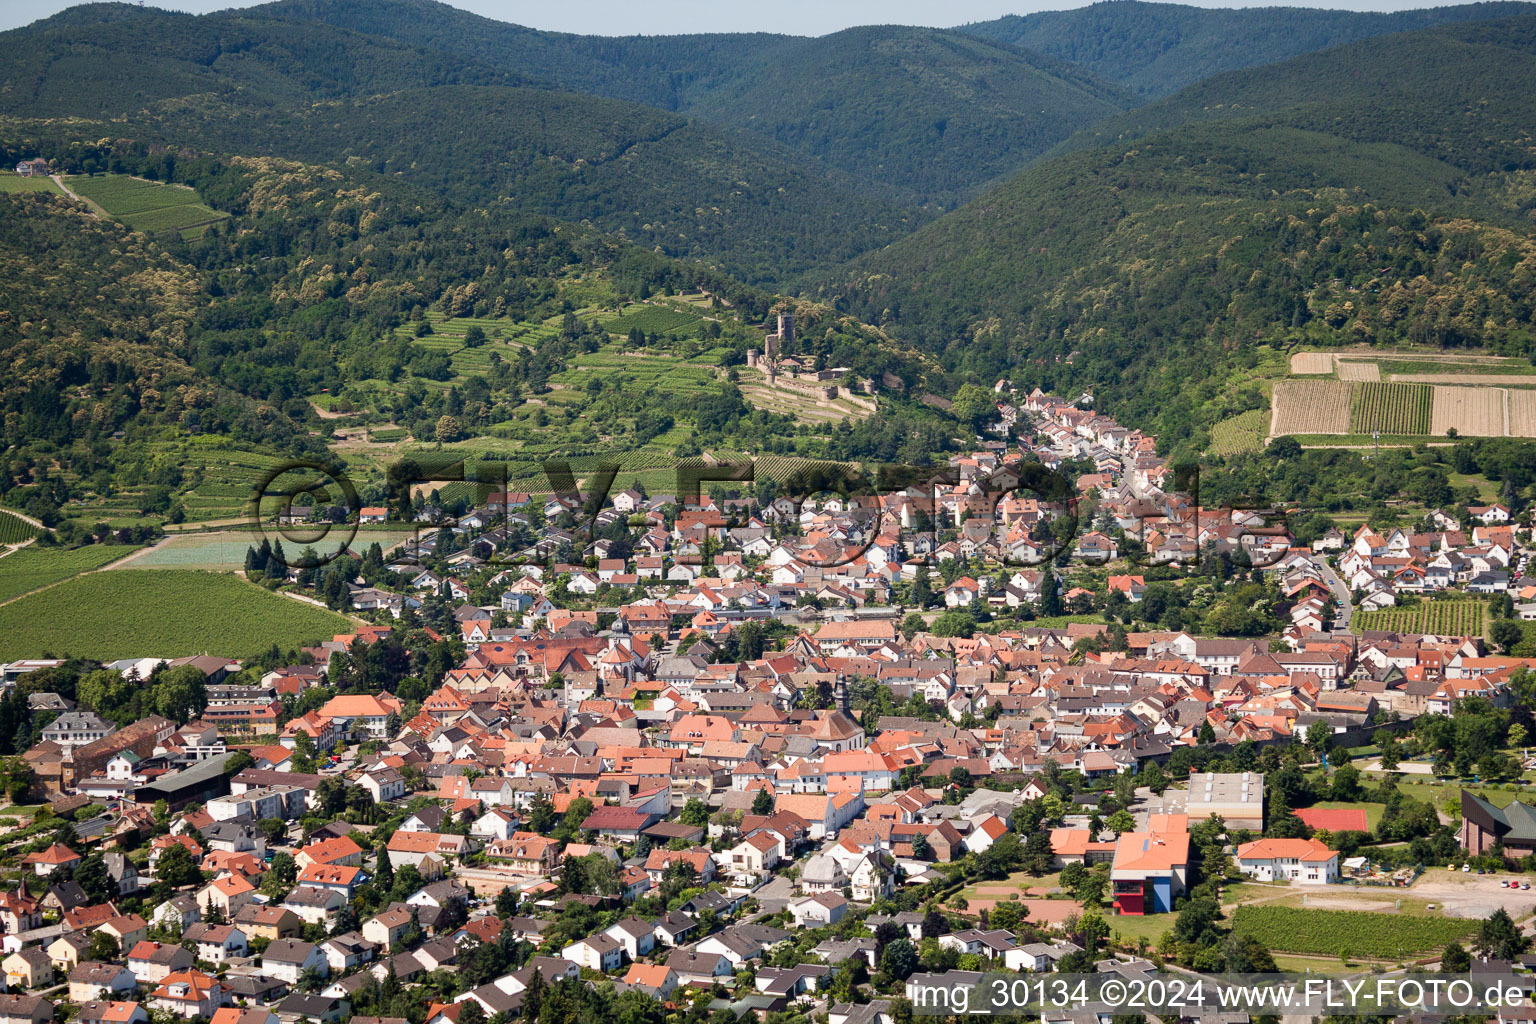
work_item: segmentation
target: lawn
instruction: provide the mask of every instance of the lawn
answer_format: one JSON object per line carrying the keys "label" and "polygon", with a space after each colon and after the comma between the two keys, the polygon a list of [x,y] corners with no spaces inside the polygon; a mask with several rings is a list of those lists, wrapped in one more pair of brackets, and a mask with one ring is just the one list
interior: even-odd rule
{"label": "lawn", "polygon": [[1118,934],[1121,941],[1133,944],[1140,938],[1145,938],[1150,946],[1157,946],[1165,932],[1171,931],[1177,918],[1177,914],[1123,915],[1108,913],[1104,916],[1112,937]]}
{"label": "lawn", "polygon": [[104,565],[137,551],[134,546],[94,544],[74,549],[32,546],[20,549],[0,559],[0,601],[5,601]]}
{"label": "lawn", "polygon": [[66,180],[70,188],[80,195],[95,202],[110,214],[134,229],[151,234],[176,232],[187,238],[200,237],[208,225],[227,218],[228,214],[216,211],[204,204],[196,191],[183,186],[158,183],[123,175],[73,176]]}
{"label": "lawn", "polygon": [[1531,794],[1528,787],[1515,791],[1508,791],[1503,788],[1504,784],[1483,785],[1456,781],[1418,781],[1418,777],[1406,777],[1398,776],[1397,787],[1404,795],[1430,803],[1438,808],[1446,797],[1457,798],[1459,807],[1459,791],[1465,788],[1497,807],[1504,807],[1524,795],[1529,798]]}
{"label": "lawn", "polygon": [[83,576],[0,608],[0,661],[40,656],[45,652],[106,660],[142,656],[174,657],[205,653],[238,658],[275,645],[284,648],[311,643],[351,629],[351,621],[340,615],[274,594],[232,575],[188,570],[161,569],[138,572],[99,573]]}
{"label": "lawn", "polygon": [[63,194],[49,177],[23,177],[11,172],[0,172],[0,192],[7,193],[49,192],[59,195]]}

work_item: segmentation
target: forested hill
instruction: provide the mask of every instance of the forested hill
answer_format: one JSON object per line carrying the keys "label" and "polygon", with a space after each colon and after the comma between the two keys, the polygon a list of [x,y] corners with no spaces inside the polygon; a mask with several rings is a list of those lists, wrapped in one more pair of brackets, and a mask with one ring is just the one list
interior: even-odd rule
{"label": "forested hill", "polygon": [[1536,122],[1534,15],[1479,29],[1473,25],[1377,39],[1227,78],[1227,87],[1201,86],[1166,102],[1168,109],[1200,110],[1199,91],[1253,104],[1266,112],[1179,127],[1044,161],[976,201],[880,252],[862,258],[823,293],[899,338],[941,353],[948,365],[985,379],[1008,373],[1048,387],[1093,384],[1102,403],[1177,440],[1200,422],[1258,401],[1253,394],[1225,394],[1223,369],[1248,359],[1255,342],[1369,342],[1404,338],[1445,345],[1481,344],[1510,353],[1536,352],[1536,153],[1530,149],[1529,126]]}
{"label": "forested hill", "polygon": [[[706,270],[627,245],[592,229],[504,209],[463,209],[387,179],[269,159],[203,157],[175,162],[175,175],[233,214],[192,245],[170,244],[127,229],[56,193],[0,194],[0,271],[6,283],[0,324],[0,441],[10,466],[52,466],[96,492],[133,461],[159,458],[157,442],[205,434],[268,451],[323,456],[325,446],[309,396],[356,381],[400,389],[403,410],[435,408],[418,379],[433,355],[392,330],[429,308],[521,319],[556,316],[571,308],[560,289],[579,278],[583,295],[619,303],[658,292],[706,288],[749,316],[764,316],[769,297]],[[74,170],[107,166],[141,174],[163,174],[172,159],[129,143],[55,146],[57,162]],[[18,487],[6,483],[7,501],[47,517],[71,492],[46,469]],[[560,353],[556,345],[525,362],[546,373]],[[76,130],[97,139],[103,126],[76,125]]]}
{"label": "forested hill", "polygon": [[1220,9],[1133,0],[1103,0],[1079,9],[1012,16],[963,26],[958,31],[1015,45],[1079,65],[1121,85],[1145,100],[1160,97],[1221,72],[1275,63],[1294,56],[1372,37],[1444,24],[1514,16],[1536,9],[1524,2],[1473,3],[1410,11],[1379,13],[1287,7]]}
{"label": "forested hill", "polygon": [[904,202],[949,204],[1023,164],[1076,130],[1129,105],[1129,95],[1078,68],[1001,43],[941,30],[895,26],[862,27],[818,38],[755,34],[609,38],[541,32],[484,18],[427,0],[281,0],[247,12],[253,16],[310,20],[455,53],[495,66],[516,68],[566,89],[651,105],[758,132],[863,180],[865,188],[885,191]]}
{"label": "forested hill", "polygon": [[651,107],[524,84],[527,80],[463,56],[440,53],[334,27],[231,13],[196,17],[119,5],[92,5],[0,36],[0,91],[7,116],[113,118],[112,136],[220,152],[272,155],[312,162],[353,162],[433,188],[451,199],[477,204],[507,201],[519,211],[587,222],[673,254],[715,263],[748,280],[771,281],[884,244],[909,231],[923,216],[868,194],[869,188],[755,133],[708,125]]}
{"label": "forested hill", "polygon": [[1357,141],[1399,143],[1473,173],[1531,166],[1529,134],[1536,94],[1528,85],[1536,71],[1536,13],[1497,21],[1473,22],[1371,39],[1270,66],[1219,75],[1145,107],[1110,118],[1070,139],[1063,149],[1123,145],[1160,131],[1200,122],[1254,118],[1327,132]]}

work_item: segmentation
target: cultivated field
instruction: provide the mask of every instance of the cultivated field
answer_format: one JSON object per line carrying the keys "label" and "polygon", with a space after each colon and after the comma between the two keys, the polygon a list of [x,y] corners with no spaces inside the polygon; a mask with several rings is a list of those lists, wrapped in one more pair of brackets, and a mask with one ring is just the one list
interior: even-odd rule
{"label": "cultivated field", "polygon": [[1495,386],[1506,385],[1518,387],[1530,387],[1536,384],[1536,378],[1531,375],[1515,375],[1470,373],[1405,373],[1389,375],[1392,382],[1439,384],[1462,384],[1473,383],[1484,386]]}
{"label": "cultivated field", "polygon": [[1264,434],[1269,415],[1263,410],[1249,410],[1216,423],[1211,429],[1211,442],[1208,452],[1213,455],[1224,456],[1257,451],[1262,447]]}
{"label": "cultivated field", "polygon": [[68,186],[78,194],[96,203],[109,213],[132,228],[149,234],[176,233],[187,239],[200,237],[209,225],[227,218],[228,214],[216,211],[204,204],[196,191],[185,186],[162,184],[124,175],[101,175],[97,176],[73,176],[67,179]]}
{"label": "cultivated field", "polygon": [[1510,435],[1518,437],[1536,437],[1536,391],[1524,390],[1514,390],[1509,392],[1508,407],[1508,423]]}
{"label": "cultivated field", "polygon": [[0,601],[6,601],[81,573],[97,569],[113,561],[131,555],[137,549],[131,546],[91,544],[77,549],[31,546],[16,551],[0,560]]}
{"label": "cultivated field", "polygon": [[[246,553],[253,544],[259,544],[262,534],[248,531],[226,531],[217,533],[187,535],[172,537],[113,567],[113,569],[134,570],[163,568],[202,569],[213,571],[243,570]],[[274,530],[267,534],[272,540],[281,539],[286,553],[292,561],[306,546],[313,547],[321,557],[330,556],[350,533],[350,527],[333,527],[330,537],[308,544],[280,537]],[[349,546],[360,555],[376,540],[385,551],[414,535],[407,530],[385,531],[359,530]],[[297,537],[304,527],[294,527],[289,530]]]}
{"label": "cultivated field", "polygon": [[1279,381],[1274,386],[1272,398],[1273,408],[1269,432],[1273,437],[1288,434],[1341,434],[1350,432],[1350,384],[1336,381]]}
{"label": "cultivated field", "polygon": [[1386,383],[1361,383],[1353,386],[1351,406],[1351,432],[1365,434],[1378,431],[1384,434],[1403,435],[1423,434],[1429,431],[1431,406],[1431,390],[1428,386]]}
{"label": "cultivated field", "polygon": [[0,509],[0,546],[20,543],[30,539],[37,534],[37,529],[25,520],[4,509]]}
{"label": "cultivated field", "polygon": [[1238,907],[1231,917],[1234,933],[1256,937],[1268,949],[1287,952],[1366,957],[1380,959],[1398,959],[1439,949],[1448,943],[1465,937],[1477,929],[1477,922],[1462,919],[1375,912],[1253,905]]}
{"label": "cultivated field", "polygon": [[1412,608],[1356,612],[1352,620],[1351,629],[1358,633],[1366,630],[1462,637],[1482,635],[1484,628],[1485,603],[1477,600],[1425,601]]}
{"label": "cultivated field", "polygon": [[1433,394],[1430,433],[1442,436],[1452,429],[1465,436],[1505,436],[1505,407],[1507,392],[1500,388],[1436,385],[1432,390]]}
{"label": "cultivated field", "polygon": [[1293,354],[1290,358],[1290,373],[1301,375],[1330,374],[1334,372],[1335,364],[1335,357],[1334,353],[1302,352]]}
{"label": "cultivated field", "polygon": [[92,573],[0,607],[0,661],[42,656],[43,652],[100,659],[153,655],[171,657],[205,653],[236,657],[264,650],[274,643],[285,649],[351,630],[350,619],[267,591],[233,575],[181,570]]}
{"label": "cultivated field", "polygon": [[1381,379],[1378,364],[1371,362],[1340,360],[1337,364],[1337,375],[1340,380],[1356,382],[1375,382]]}

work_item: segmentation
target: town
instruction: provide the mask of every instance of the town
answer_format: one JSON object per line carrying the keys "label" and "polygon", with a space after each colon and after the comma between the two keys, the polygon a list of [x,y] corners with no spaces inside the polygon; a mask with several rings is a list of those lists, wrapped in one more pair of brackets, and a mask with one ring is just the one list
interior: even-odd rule
{"label": "town", "polygon": [[[1292,531],[1282,510],[1201,506],[1147,436],[1072,401],[997,384],[998,435],[921,482],[882,495],[797,495],[711,482],[696,499],[623,488],[594,510],[579,494],[495,492],[457,509],[419,492],[409,510],[417,538],[389,551],[359,540],[330,561],[264,541],[247,553],[246,576],[352,613],[357,629],[298,649],[88,663],[42,656],[2,666],[6,713],[29,746],[5,763],[3,936],[4,1022],[209,1020],[216,1024],[472,1024],[538,1016],[556,1001],[640,1020],[901,1023],[925,992],[978,982],[984,972],[1333,971],[1436,965],[1527,978],[1536,803],[1526,801],[1534,659],[1509,655],[1508,626],[1536,617],[1528,527],[1501,505],[1432,510],[1414,528]],[[1350,628],[1371,613],[1404,615],[1402,629]],[[325,517],[317,504],[280,514],[286,528]],[[387,504],[358,510],[365,524],[399,517]]]}

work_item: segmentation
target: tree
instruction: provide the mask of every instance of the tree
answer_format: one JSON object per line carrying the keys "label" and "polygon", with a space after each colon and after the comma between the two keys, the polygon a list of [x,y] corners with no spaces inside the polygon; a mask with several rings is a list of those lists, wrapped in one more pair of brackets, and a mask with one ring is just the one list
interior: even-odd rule
{"label": "tree", "polygon": [[201,713],[206,706],[206,674],[200,669],[190,664],[162,670],[151,677],[151,688],[155,708],[160,714],[180,724],[184,724],[192,718]]}
{"label": "tree", "polygon": [[509,887],[503,887],[496,897],[495,904],[495,911],[498,918],[505,920],[515,915],[519,902],[518,894]]}
{"label": "tree", "polygon": [[98,930],[92,934],[85,951],[85,958],[92,961],[111,963],[122,953],[117,939],[107,932]]}
{"label": "tree", "polygon": [[1217,741],[1214,729],[1209,720],[1205,720],[1202,724],[1198,732],[1198,743],[1203,746],[1213,744]]}
{"label": "tree", "polygon": [[927,861],[932,858],[933,852],[930,844],[925,836],[920,833],[914,836],[911,845],[914,858],[921,861]]}
{"label": "tree", "polygon": [[463,1009],[459,1012],[458,1024],[488,1024],[484,1009],[476,999],[469,999],[464,1001]]}
{"label": "tree", "polygon": [[754,797],[751,809],[752,813],[759,816],[768,815],[773,812],[774,802],[773,794],[765,787],[759,789]]}
{"label": "tree", "polygon": [[230,777],[254,766],[256,761],[248,750],[236,750],[226,760],[224,770]]}
{"label": "tree", "polygon": [[1505,654],[1509,654],[1523,639],[1524,635],[1522,627],[1518,621],[1506,619],[1501,619],[1492,624],[1489,635],[1492,640]]}
{"label": "tree", "polygon": [[1114,813],[1107,819],[1106,824],[1117,836],[1135,829],[1135,820],[1133,815],[1128,811],[1122,808]]}
{"label": "tree", "polygon": [[968,638],[975,634],[976,626],[974,618],[970,613],[957,609],[949,609],[938,616],[931,625],[929,630],[934,636]]}
{"label": "tree", "polygon": [[479,325],[473,325],[466,330],[464,337],[463,343],[466,348],[477,348],[485,344],[487,340],[486,332]]}
{"label": "tree", "polygon": [[1502,960],[1512,960],[1524,952],[1531,940],[1522,934],[1506,910],[1500,907],[1482,923],[1475,945],[1479,951]]}
{"label": "tree", "polygon": [[1459,974],[1470,970],[1471,964],[1471,957],[1467,950],[1458,942],[1453,941],[1444,948],[1440,962],[1440,972],[1445,973]]}
{"label": "tree", "polygon": [[441,443],[456,441],[462,434],[462,428],[457,417],[445,414],[437,420],[434,429],[434,439]]}
{"label": "tree", "polygon": [[959,420],[970,425],[978,431],[982,429],[987,421],[997,415],[997,407],[996,398],[992,392],[972,384],[964,384],[958,390],[952,402],[950,412]]}
{"label": "tree", "polygon": [[154,873],[158,883],[172,890],[200,884],[205,880],[203,874],[186,847],[179,843],[165,848],[157,860]]}
{"label": "tree", "polygon": [[879,962],[881,970],[887,975],[900,981],[905,981],[919,966],[918,956],[909,939],[904,937],[895,939],[886,945],[880,956]]}
{"label": "tree", "polygon": [[1306,731],[1306,743],[1320,760],[1325,758],[1332,744],[1333,738],[1333,729],[1326,721],[1318,720],[1310,724]]}
{"label": "tree", "polygon": [[690,797],[679,816],[681,823],[698,827],[706,827],[709,820],[709,809],[705,802],[697,797]]}

